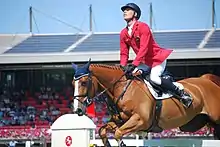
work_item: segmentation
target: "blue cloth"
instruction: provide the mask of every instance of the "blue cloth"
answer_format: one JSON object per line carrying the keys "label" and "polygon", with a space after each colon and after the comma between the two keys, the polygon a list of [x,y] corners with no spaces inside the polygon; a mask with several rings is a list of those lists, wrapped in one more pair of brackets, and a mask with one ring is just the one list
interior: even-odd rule
{"label": "blue cloth", "polygon": [[150,72],[151,68],[145,64],[139,64],[141,65],[137,66],[137,69],[139,69],[143,71],[144,72]]}

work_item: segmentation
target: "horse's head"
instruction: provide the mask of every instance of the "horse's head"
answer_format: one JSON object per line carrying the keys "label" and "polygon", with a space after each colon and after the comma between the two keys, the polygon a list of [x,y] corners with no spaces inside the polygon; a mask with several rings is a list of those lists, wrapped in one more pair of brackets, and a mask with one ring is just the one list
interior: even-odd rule
{"label": "horse's head", "polygon": [[[72,83],[74,87],[74,102],[79,102],[85,107],[87,107],[91,105],[93,101],[94,96],[95,98],[95,93],[97,92],[98,88],[98,83],[97,79],[93,76],[92,77],[92,73],[89,68],[90,66],[90,61],[84,65],[80,67],[78,67],[74,64],[72,64],[73,67],[75,71],[74,79],[73,79]],[[75,108],[76,113],[80,111],[81,112],[82,112],[82,108],[78,107],[80,106],[78,104],[77,108]],[[76,106],[75,104],[74,106]]]}

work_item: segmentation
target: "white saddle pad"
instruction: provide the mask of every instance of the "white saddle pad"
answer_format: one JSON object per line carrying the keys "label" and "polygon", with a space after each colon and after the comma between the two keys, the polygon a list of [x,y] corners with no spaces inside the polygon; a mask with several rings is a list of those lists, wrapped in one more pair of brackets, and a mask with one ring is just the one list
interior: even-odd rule
{"label": "white saddle pad", "polygon": [[[169,93],[162,93],[162,94],[160,97],[157,93],[156,91],[155,93],[155,91],[150,83],[146,80],[144,80],[147,85],[147,87],[148,87],[150,92],[156,100],[165,99],[172,97],[173,95]],[[181,89],[184,89],[184,86],[181,84],[177,82],[174,82],[172,83]]]}

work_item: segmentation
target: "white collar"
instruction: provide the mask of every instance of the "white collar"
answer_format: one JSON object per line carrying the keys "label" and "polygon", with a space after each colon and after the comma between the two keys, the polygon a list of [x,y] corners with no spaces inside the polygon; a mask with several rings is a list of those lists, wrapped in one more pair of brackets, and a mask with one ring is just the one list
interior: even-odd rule
{"label": "white collar", "polygon": [[135,21],[129,26],[128,27],[129,30],[132,29],[136,21]]}

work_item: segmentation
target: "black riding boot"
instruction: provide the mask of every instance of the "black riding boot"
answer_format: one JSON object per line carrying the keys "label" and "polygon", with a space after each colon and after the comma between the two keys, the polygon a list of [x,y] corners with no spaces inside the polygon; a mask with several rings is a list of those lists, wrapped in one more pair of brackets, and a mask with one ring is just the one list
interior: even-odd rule
{"label": "black riding boot", "polygon": [[190,95],[183,90],[180,89],[172,83],[172,81],[168,79],[163,79],[162,77],[161,81],[162,79],[161,87],[165,89],[166,90],[170,91],[172,94],[176,95],[186,108],[187,108],[191,105],[192,101],[192,99]]}

